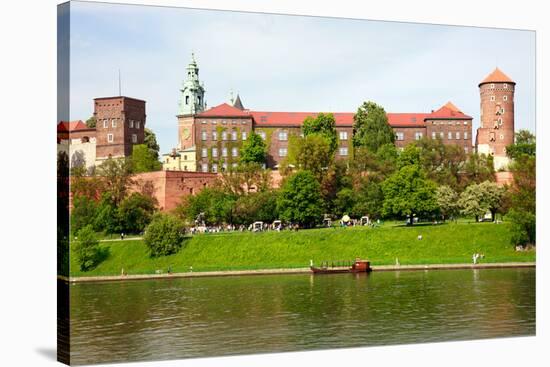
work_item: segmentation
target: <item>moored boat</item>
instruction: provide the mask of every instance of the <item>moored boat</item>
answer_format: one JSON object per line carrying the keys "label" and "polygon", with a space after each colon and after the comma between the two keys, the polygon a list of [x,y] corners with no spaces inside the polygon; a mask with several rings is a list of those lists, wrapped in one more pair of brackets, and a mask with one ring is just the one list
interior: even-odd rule
{"label": "moored boat", "polygon": [[315,274],[321,274],[344,273],[368,273],[373,270],[370,266],[370,261],[357,258],[351,265],[344,266],[340,266],[338,262],[335,266],[333,261],[330,267],[328,262],[323,262],[320,267],[310,266],[311,271]]}

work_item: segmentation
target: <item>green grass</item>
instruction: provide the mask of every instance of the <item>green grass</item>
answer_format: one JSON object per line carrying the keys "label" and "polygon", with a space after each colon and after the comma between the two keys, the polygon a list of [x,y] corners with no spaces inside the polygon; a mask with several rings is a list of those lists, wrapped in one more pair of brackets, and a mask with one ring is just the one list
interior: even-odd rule
{"label": "green grass", "polygon": [[[477,223],[468,224],[459,222],[455,224],[403,226],[386,224],[378,228],[357,227],[351,228],[333,228],[302,230],[297,232],[235,233],[205,234],[190,238],[179,253],[162,258],[150,258],[142,240],[131,240],[104,242],[99,245],[108,251],[108,257],[92,271],[80,272],[75,256],[71,252],[71,276],[119,275],[123,267],[127,274],[148,274],[160,269],[165,273],[170,265],[173,272],[188,272],[191,265],[195,271],[262,269],[308,267],[311,258],[317,264],[322,261],[351,260],[357,257],[369,259],[373,265],[395,264],[396,256],[401,264],[470,263],[473,252],[485,253],[484,262],[517,262],[535,261],[535,251],[516,252],[510,244],[509,224]],[[416,238],[422,234],[422,241]]]}

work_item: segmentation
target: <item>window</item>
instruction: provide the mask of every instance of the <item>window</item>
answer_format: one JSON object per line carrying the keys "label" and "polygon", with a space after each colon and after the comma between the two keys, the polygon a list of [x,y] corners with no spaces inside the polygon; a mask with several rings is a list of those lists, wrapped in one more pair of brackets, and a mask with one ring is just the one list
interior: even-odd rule
{"label": "window", "polygon": [[228,148],[224,147],[222,149],[222,157],[227,157],[228,153],[227,149]]}
{"label": "window", "polygon": [[500,118],[496,121],[498,121],[498,125],[501,126],[502,126],[503,122],[502,118]]}
{"label": "window", "polygon": [[503,108],[501,108],[500,111],[500,115],[503,115],[505,113],[505,109]]}
{"label": "window", "polygon": [[237,147],[233,147],[232,150],[232,157],[237,157],[238,155],[238,149]]}
{"label": "window", "polygon": [[107,137],[108,142],[111,143],[114,141],[114,137],[113,134],[108,134]]}
{"label": "window", "polygon": [[224,124],[224,125],[228,123],[224,120],[222,120],[222,124]]}
{"label": "window", "polygon": [[455,137],[457,140],[460,139],[460,132],[456,132]]}
{"label": "window", "polygon": [[214,147],[213,149],[212,147],[212,157],[217,157],[218,155],[218,149]]}
{"label": "window", "polygon": [[117,127],[117,124],[115,119],[112,119],[112,127],[115,128]]}
{"label": "window", "polygon": [[212,131],[212,140],[215,141],[217,140],[217,131]]}
{"label": "window", "polygon": [[465,132],[463,133],[464,139],[465,140],[469,139],[468,138],[468,132]]}
{"label": "window", "polygon": [[208,157],[208,153],[207,148],[202,148],[201,152],[201,156],[202,158],[206,158]]}
{"label": "window", "polygon": [[432,132],[432,139],[436,139],[436,132]]}
{"label": "window", "polygon": [[440,138],[443,139],[444,139],[444,132],[440,132]]}
{"label": "window", "polygon": [[504,89],[507,89],[508,88],[508,84],[506,83],[504,83],[503,86]]}
{"label": "window", "polygon": [[140,121],[136,121],[135,123],[135,127],[139,129],[140,127]]}
{"label": "window", "polygon": [[129,126],[130,128],[134,128],[134,120],[129,120]]}
{"label": "window", "polygon": [[214,163],[213,165],[212,163],[212,171],[213,173],[217,173],[218,169],[218,165]]}
{"label": "window", "polygon": [[216,126],[217,122],[216,120],[212,120],[211,122],[214,126],[215,124]]}
{"label": "window", "polygon": [[202,141],[206,141],[207,139],[207,132],[203,130],[201,133],[201,139]]}
{"label": "window", "polygon": [[238,131],[234,130],[231,132],[232,140],[235,141],[237,140],[237,132]]}
{"label": "window", "polygon": [[278,137],[280,141],[284,141],[288,140],[288,132],[286,131],[281,131],[278,133]]}
{"label": "window", "polygon": [[504,139],[504,135],[501,134],[500,137],[501,141],[502,140]]}
{"label": "window", "polygon": [[284,157],[287,156],[287,148],[280,148],[279,151],[279,155],[280,157]]}
{"label": "window", "polygon": [[226,131],[222,131],[222,140],[225,141],[227,140],[227,133]]}
{"label": "window", "polygon": [[132,143],[135,143],[133,144],[137,143],[137,136],[136,134],[132,134]]}
{"label": "window", "polygon": [[203,120],[202,119],[201,124],[207,124],[208,121],[207,120]]}
{"label": "window", "polygon": [[236,120],[232,120],[231,123],[233,124],[237,124],[237,121]]}
{"label": "window", "polygon": [[490,86],[491,89],[494,89],[495,88],[495,84],[492,83]]}
{"label": "window", "polygon": [[423,133],[421,132],[416,132],[415,135],[415,140],[419,140],[422,139],[423,135]]}
{"label": "window", "polygon": [[347,156],[348,154],[348,148],[346,147],[343,147],[339,148],[339,155],[342,156]]}
{"label": "window", "polygon": [[208,164],[204,163],[203,163],[201,167],[202,168],[202,172],[208,172]]}
{"label": "window", "polygon": [[464,123],[464,125],[468,125],[468,121],[464,121],[463,125]]}
{"label": "window", "polygon": [[339,134],[339,139],[342,140],[347,140],[348,138],[348,136],[347,131],[340,131]]}
{"label": "window", "polygon": [[104,120],[103,123],[104,128],[108,128],[108,120]]}
{"label": "window", "polygon": [[189,96],[185,96],[185,104],[188,105],[189,103]]}
{"label": "window", "polygon": [[451,140],[452,140],[452,132],[448,132],[448,139]]}
{"label": "window", "polygon": [[495,96],[494,95],[490,97],[490,101],[495,101]]}
{"label": "window", "polygon": [[508,96],[503,96],[503,101],[507,101],[508,100]]}
{"label": "window", "polygon": [[263,140],[266,140],[266,133],[263,131],[262,131],[258,132],[258,133]]}
{"label": "window", "polygon": [[222,165],[222,171],[225,171],[223,172],[227,171],[227,163],[224,162]]}
{"label": "window", "polygon": [[468,153],[469,151],[468,147],[465,147],[464,149],[465,153]]}
{"label": "window", "polygon": [[243,141],[247,139],[247,132],[242,132],[242,139]]}
{"label": "window", "polygon": [[396,132],[396,140],[400,141],[404,140],[404,133],[402,132]]}

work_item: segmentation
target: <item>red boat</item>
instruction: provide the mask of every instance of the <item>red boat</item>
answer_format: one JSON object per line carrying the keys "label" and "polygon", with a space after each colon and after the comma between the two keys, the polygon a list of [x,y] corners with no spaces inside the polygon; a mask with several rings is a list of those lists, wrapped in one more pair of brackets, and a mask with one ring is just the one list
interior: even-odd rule
{"label": "red boat", "polygon": [[353,263],[346,265],[341,265],[342,262],[331,263],[329,267],[329,262],[322,262],[320,267],[310,266],[311,271],[315,274],[321,274],[344,273],[368,273],[372,271],[372,269],[370,266],[370,261],[366,260],[356,259]]}

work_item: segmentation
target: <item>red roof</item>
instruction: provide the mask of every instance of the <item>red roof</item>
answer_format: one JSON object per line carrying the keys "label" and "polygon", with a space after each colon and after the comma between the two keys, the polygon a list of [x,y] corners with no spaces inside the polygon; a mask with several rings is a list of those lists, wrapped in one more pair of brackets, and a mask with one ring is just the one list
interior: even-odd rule
{"label": "red roof", "polygon": [[213,116],[220,117],[250,117],[250,114],[246,111],[241,110],[226,103],[224,103],[209,109],[199,114],[198,113],[198,117],[215,117]]}
{"label": "red roof", "polygon": [[472,117],[465,114],[461,111],[453,104],[449,102],[443,106],[439,109],[426,116],[426,119],[472,119]]}
{"label": "red roof", "polygon": [[479,85],[486,83],[498,82],[502,82],[506,83],[506,82],[515,84],[515,82],[513,81],[497,67],[494,71],[487,76],[481,81]]}
{"label": "red roof", "polygon": [[[240,110],[225,103],[212,108],[198,115],[200,117],[237,117],[241,116],[252,117],[256,126],[260,127],[291,126],[299,127],[307,117],[316,117],[320,112],[286,112],[258,111]],[[449,102],[436,111],[431,113],[387,113],[389,126],[400,127],[425,127],[425,119],[429,118],[438,119],[472,119],[472,117],[463,114],[453,103]],[[351,112],[337,112],[333,114],[336,126],[345,127],[352,127],[355,113]]]}
{"label": "red roof", "polygon": [[94,128],[89,128],[83,121],[79,120],[77,121],[62,121],[58,123],[57,128],[57,132],[72,132],[82,130],[89,130]]}

